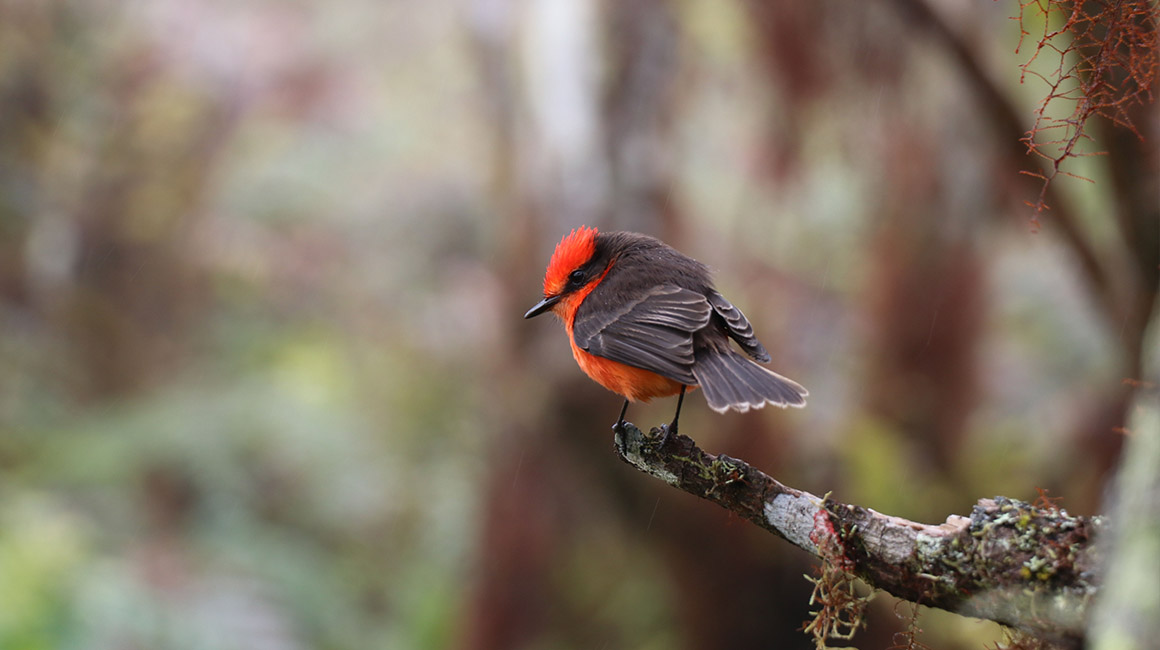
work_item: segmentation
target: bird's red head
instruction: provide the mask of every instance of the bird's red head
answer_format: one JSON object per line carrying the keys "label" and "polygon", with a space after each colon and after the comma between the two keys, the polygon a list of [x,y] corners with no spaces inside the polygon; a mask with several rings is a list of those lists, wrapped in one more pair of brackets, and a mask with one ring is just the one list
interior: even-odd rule
{"label": "bird's red head", "polygon": [[[526,313],[524,318],[530,318],[550,310],[558,314],[571,314],[599,279],[594,280],[581,269],[591,261],[596,253],[596,238],[598,233],[596,229],[582,226],[563,237],[553,253],[545,274],[543,285],[544,299]],[[586,290],[581,290],[583,284],[588,286]]]}
{"label": "bird's red head", "polygon": [[568,281],[569,274],[593,258],[596,248],[595,239],[598,232],[596,228],[581,226],[562,238],[552,256],[546,271],[543,286],[544,296],[550,296],[557,295],[564,291]]}

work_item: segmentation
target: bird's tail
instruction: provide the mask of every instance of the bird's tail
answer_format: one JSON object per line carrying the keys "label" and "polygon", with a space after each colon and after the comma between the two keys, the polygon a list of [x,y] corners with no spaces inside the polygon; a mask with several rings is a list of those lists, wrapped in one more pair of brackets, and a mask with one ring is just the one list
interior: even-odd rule
{"label": "bird's tail", "polygon": [[800,385],[761,366],[732,350],[706,349],[697,351],[693,371],[710,407],[719,413],[731,408],[743,413],[752,408],[761,408],[767,403],[780,407],[804,407],[808,391]]}

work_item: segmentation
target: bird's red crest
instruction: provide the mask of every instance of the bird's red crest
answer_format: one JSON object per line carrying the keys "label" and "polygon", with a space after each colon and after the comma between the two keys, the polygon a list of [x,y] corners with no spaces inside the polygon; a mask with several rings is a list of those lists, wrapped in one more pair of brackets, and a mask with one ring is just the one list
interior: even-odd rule
{"label": "bird's red crest", "polygon": [[576,269],[591,259],[595,252],[595,239],[598,229],[581,226],[562,238],[555,250],[548,265],[544,280],[544,295],[549,296],[558,294],[564,289],[569,273]]}

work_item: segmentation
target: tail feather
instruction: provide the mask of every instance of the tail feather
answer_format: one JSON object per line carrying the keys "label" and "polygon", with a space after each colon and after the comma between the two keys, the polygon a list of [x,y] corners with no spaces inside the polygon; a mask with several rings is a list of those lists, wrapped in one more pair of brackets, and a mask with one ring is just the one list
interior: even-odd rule
{"label": "tail feather", "polygon": [[804,407],[808,391],[800,385],[761,366],[731,350],[723,351],[708,349],[697,352],[693,371],[710,407],[716,411],[723,412],[731,408],[743,413],[752,408],[761,408],[767,403],[780,407]]}

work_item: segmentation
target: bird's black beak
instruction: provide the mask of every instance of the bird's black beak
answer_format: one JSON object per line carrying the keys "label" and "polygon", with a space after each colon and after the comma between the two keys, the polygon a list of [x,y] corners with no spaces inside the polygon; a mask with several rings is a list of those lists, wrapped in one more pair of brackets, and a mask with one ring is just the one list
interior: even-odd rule
{"label": "bird's black beak", "polygon": [[546,297],[531,308],[524,316],[525,319],[531,318],[539,315],[549,310],[561,299],[561,295],[552,296]]}

